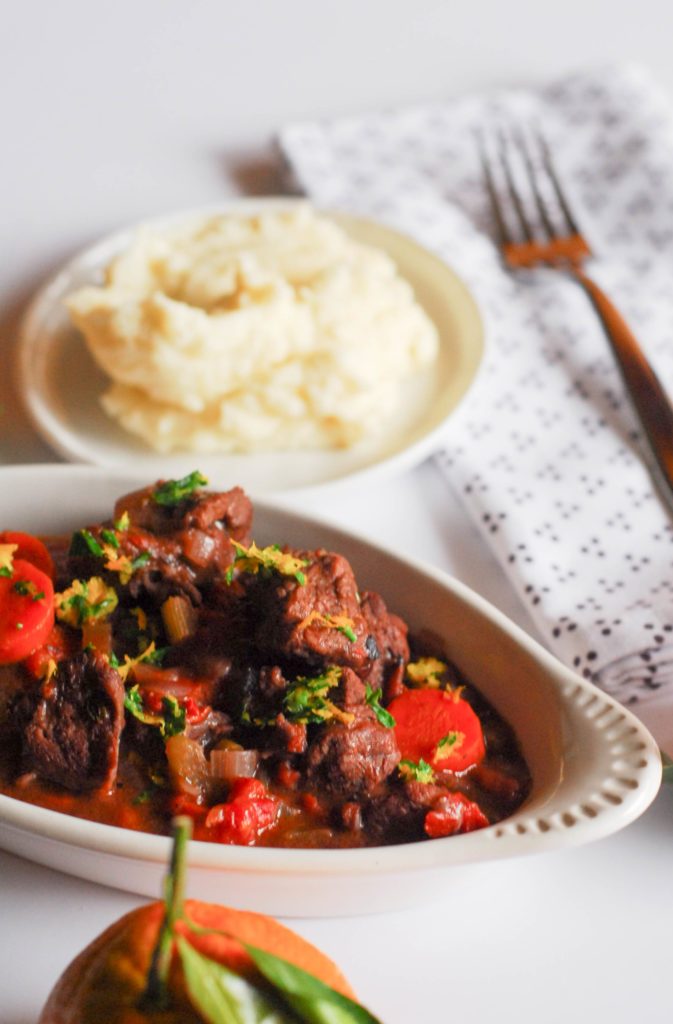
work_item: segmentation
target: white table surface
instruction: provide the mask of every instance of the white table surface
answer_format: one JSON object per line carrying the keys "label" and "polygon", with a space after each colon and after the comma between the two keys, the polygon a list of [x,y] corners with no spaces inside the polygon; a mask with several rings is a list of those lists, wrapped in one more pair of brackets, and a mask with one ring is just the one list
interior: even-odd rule
{"label": "white table surface", "polygon": [[[586,65],[634,58],[647,64],[673,96],[672,15],[659,0],[641,0],[636,11],[621,14],[609,0],[570,0],[557,6],[517,0],[456,4],[446,0],[370,0],[255,2],[141,0],[94,5],[81,0],[2,2],[0,93],[4,146],[0,169],[0,464],[55,460],[30,427],[12,387],[10,370],[16,326],[27,297],[47,274],[84,244],[122,224],[176,208],[198,205],[241,193],[270,193],[280,187],[270,137],[283,121],[458,93],[474,88],[538,80]],[[386,1024],[448,1020],[524,1022],[669,1020],[672,1005],[669,937],[672,914],[673,791],[662,792],[646,815],[619,835],[582,849],[455,871],[429,907],[380,917],[294,922],[295,927],[337,959],[362,997]],[[32,1024],[59,972],[83,945],[141,899],[69,878],[0,853],[0,1021],[4,1024]],[[473,586],[530,631],[532,624],[460,506],[429,463],[399,478],[309,500],[302,506],[433,562]]]}

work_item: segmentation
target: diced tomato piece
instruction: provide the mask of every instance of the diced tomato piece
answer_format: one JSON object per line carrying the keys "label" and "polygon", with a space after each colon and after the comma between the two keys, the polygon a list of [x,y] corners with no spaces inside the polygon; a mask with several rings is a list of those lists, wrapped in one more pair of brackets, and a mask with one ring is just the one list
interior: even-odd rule
{"label": "diced tomato piece", "polygon": [[54,574],[54,565],[50,554],[43,542],[36,537],[29,534],[17,531],[0,531],[0,544],[17,544],[17,549],[14,553],[14,559],[29,562],[53,580]]}
{"label": "diced tomato piece", "polygon": [[163,705],[164,695],[152,690],[148,690],[143,688],[142,693],[143,705],[146,711],[152,714],[160,714],[163,710]]}
{"label": "diced tomato piece", "polygon": [[434,808],[427,813],[424,820],[424,829],[429,838],[436,838],[448,836],[458,833],[465,833],[488,826],[489,822],[479,806],[460,793],[448,793],[438,800]]}
{"label": "diced tomato piece", "polygon": [[69,631],[56,623],[47,637],[46,642],[26,658],[24,663],[27,671],[37,679],[41,678],[46,674],[49,661],[53,661],[57,663],[74,654],[78,648],[77,638],[74,632]]}
{"label": "diced tomato piece", "polygon": [[201,705],[191,697],[186,697],[181,701],[183,708],[184,706],[187,721],[192,724],[201,722],[207,717],[211,710],[210,705]]}
{"label": "diced tomato piece", "polygon": [[463,771],[480,762],[486,753],[481,724],[470,704],[459,696],[458,692],[433,689],[408,690],[390,703],[388,710],[395,720],[395,734],[402,757],[417,762],[422,759],[438,770]]}
{"label": "diced tomato piece", "polygon": [[254,779],[236,779],[232,787],[229,801],[212,807],[206,817],[205,826],[214,830],[217,840],[223,843],[241,845],[253,845],[259,836],[275,823],[278,809],[276,801],[269,796],[262,782]]}
{"label": "diced tomato piece", "polygon": [[12,577],[0,577],[0,665],[21,661],[44,644],[54,624],[54,593],[51,579],[30,562],[14,559]]}

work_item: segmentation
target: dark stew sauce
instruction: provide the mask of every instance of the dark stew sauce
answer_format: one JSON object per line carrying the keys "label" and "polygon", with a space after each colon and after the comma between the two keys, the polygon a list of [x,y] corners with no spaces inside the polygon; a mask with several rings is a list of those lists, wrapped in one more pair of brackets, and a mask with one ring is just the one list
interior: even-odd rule
{"label": "dark stew sauce", "polygon": [[[109,521],[80,529],[69,538],[47,539],[41,566],[38,541],[31,537],[11,548],[5,543],[19,534],[0,534],[0,739],[0,789],[7,795],[68,814],[141,831],[167,833],[175,813],[191,815],[196,838],[215,842],[278,847],[358,847],[437,838],[484,827],[510,815],[527,796],[531,780],[512,729],[447,659],[434,636],[409,637],[406,625],[376,593],[359,589],[347,559],[333,552],[257,546],[252,539],[252,506],[243,491],[208,492],[199,473],[178,480],[161,482],[119,499]],[[41,618],[32,646],[19,613]],[[53,579],[53,613],[48,581],[24,567],[30,561]]]}

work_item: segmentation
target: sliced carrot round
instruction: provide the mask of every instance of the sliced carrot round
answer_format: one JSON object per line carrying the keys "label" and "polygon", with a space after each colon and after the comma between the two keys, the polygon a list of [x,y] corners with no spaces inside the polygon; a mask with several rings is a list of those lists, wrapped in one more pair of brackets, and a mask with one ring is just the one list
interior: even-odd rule
{"label": "sliced carrot round", "polygon": [[485,745],[480,721],[470,704],[454,691],[431,689],[407,690],[391,702],[387,709],[396,721],[395,734],[402,758],[417,762],[422,759],[437,770],[463,771],[482,760],[485,753]]}
{"label": "sliced carrot round", "polygon": [[13,562],[12,576],[0,576],[0,664],[8,664],[22,660],[44,644],[54,624],[54,592],[50,578],[29,562],[18,559]]}
{"label": "sliced carrot round", "polygon": [[17,531],[0,531],[0,544],[12,544],[17,545],[17,549],[14,553],[14,558],[29,562],[35,566],[53,580],[54,574],[54,566],[52,558],[44,543],[33,535]]}

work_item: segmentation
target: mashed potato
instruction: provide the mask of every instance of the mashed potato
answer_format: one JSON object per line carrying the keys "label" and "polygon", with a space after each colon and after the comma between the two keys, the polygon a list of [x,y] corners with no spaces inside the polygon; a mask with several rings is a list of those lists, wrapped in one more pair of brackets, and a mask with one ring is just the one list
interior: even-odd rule
{"label": "mashed potato", "polygon": [[164,230],[141,229],[129,247],[107,268],[105,286],[81,288],[66,301],[73,321],[83,333],[91,353],[113,382],[101,399],[107,413],[158,451],[242,452],[344,447],[380,431],[397,406],[402,382],[437,358],[438,341],[435,327],[415,301],[410,285],[398,276],[394,263],[382,252],[355,242],[334,223],[303,206],[291,210],[268,212],[259,216],[223,215]]}

